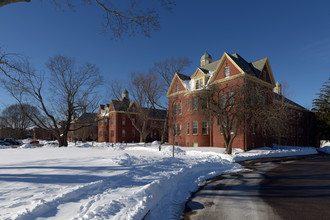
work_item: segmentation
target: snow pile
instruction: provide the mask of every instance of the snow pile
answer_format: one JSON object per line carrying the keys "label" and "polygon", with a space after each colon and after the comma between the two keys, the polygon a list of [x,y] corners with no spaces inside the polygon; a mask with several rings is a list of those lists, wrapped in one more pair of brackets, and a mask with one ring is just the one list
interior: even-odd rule
{"label": "snow pile", "polygon": [[0,160],[0,213],[1,219],[29,219],[44,218],[67,219],[142,219],[148,212],[147,219],[177,219],[181,215],[185,202],[204,180],[224,173],[241,169],[240,165],[231,163],[229,160],[223,159],[224,155],[214,152],[186,151],[175,146],[175,158],[171,157],[172,153],[172,146],[163,146],[159,152],[158,143],[150,144],[124,144],[90,143],[70,143],[69,147],[58,148],[54,143],[43,143],[45,147],[38,147],[25,143],[22,148],[12,149],[1,149]]}
{"label": "snow pile", "polygon": [[253,159],[266,158],[283,157],[292,156],[296,156],[309,155],[318,154],[317,150],[315,148],[311,147],[300,147],[284,146],[280,146],[279,150],[277,145],[273,145],[275,146],[272,148],[267,147],[254,149],[246,152],[237,153],[233,155],[233,161],[238,162],[240,162]]}
{"label": "snow pile", "polygon": [[330,143],[329,146],[322,146],[324,147],[317,149],[320,151],[327,154],[330,154]]}

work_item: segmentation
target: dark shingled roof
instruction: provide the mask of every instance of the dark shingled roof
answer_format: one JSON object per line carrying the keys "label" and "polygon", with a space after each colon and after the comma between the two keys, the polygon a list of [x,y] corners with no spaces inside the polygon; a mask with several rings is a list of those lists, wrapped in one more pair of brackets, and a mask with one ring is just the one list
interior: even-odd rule
{"label": "dark shingled roof", "polygon": [[191,78],[190,77],[180,73],[177,73],[177,74],[181,80],[190,80]]}
{"label": "dark shingled roof", "polygon": [[92,124],[96,122],[97,122],[97,113],[90,113],[84,112],[82,115],[77,118],[75,118],[72,122],[72,123],[83,124]]}
{"label": "dark shingled roof", "polygon": [[155,109],[151,109],[151,111],[149,113],[149,117],[153,119],[165,119],[167,114],[167,111],[165,110]]}
{"label": "dark shingled roof", "polygon": [[256,74],[250,64],[251,63],[249,63],[240,56],[239,54],[235,53],[231,55],[229,55],[236,64],[246,73],[250,75],[256,76]]}
{"label": "dark shingled roof", "polygon": [[126,111],[130,104],[130,103],[129,99],[126,99],[126,98],[122,100],[112,100],[113,105],[115,110],[118,111]]}

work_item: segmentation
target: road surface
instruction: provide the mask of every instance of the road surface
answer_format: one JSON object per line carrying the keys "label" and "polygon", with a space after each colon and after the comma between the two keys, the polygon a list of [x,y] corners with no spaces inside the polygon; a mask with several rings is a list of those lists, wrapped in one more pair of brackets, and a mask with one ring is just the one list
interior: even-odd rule
{"label": "road surface", "polygon": [[269,219],[330,219],[330,156],[314,156],[308,158],[291,161],[268,163],[260,163],[246,168],[250,169],[236,174],[227,174],[208,181],[204,187],[193,195],[191,199],[187,204],[185,213],[183,219],[190,220],[234,219],[258,219],[262,220]]}

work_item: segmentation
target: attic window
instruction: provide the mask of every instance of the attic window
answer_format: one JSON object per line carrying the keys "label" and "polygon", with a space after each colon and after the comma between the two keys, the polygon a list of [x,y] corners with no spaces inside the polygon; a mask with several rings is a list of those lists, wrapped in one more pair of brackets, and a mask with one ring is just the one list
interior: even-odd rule
{"label": "attic window", "polygon": [[230,68],[228,65],[227,68],[226,66],[224,70],[225,74],[225,78],[229,77],[230,75]]}
{"label": "attic window", "polygon": [[176,84],[176,92],[179,92],[180,88],[179,84]]}
{"label": "attic window", "polygon": [[195,84],[196,84],[195,88],[198,89],[202,88],[203,84],[203,78],[202,78],[198,80],[196,80]]}

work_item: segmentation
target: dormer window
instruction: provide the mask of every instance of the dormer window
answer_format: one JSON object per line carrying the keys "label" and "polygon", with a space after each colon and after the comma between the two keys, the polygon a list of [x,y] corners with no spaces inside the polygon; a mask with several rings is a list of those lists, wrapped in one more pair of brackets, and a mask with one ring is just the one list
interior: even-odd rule
{"label": "dormer window", "polygon": [[228,78],[230,75],[230,68],[228,65],[227,68],[226,66],[224,70],[225,72],[225,78]]}
{"label": "dormer window", "polygon": [[179,92],[180,88],[179,84],[176,84],[176,92]]}
{"label": "dormer window", "polygon": [[196,82],[196,84],[195,88],[198,89],[199,89],[199,80],[196,80],[195,84]]}
{"label": "dormer window", "polygon": [[203,87],[203,78],[196,80],[195,81],[195,89],[199,89]]}

